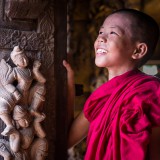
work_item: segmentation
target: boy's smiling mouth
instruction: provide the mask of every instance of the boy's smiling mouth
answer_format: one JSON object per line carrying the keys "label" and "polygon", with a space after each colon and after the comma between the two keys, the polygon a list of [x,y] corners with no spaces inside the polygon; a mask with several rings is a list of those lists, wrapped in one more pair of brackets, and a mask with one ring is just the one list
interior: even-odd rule
{"label": "boy's smiling mouth", "polygon": [[107,50],[99,48],[99,49],[96,50],[96,54],[99,55],[103,55],[107,53]]}

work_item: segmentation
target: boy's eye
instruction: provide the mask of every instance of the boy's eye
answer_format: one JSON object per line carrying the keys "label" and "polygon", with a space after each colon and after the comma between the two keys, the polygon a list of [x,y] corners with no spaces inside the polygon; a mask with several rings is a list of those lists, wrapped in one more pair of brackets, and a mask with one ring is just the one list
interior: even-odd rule
{"label": "boy's eye", "polygon": [[116,32],[112,31],[110,33],[111,35],[115,35],[119,36],[120,35]]}
{"label": "boy's eye", "polygon": [[117,34],[117,33],[112,31],[112,32],[109,33],[111,34]]}
{"label": "boy's eye", "polygon": [[103,34],[102,30],[101,32],[100,30],[99,34]]}

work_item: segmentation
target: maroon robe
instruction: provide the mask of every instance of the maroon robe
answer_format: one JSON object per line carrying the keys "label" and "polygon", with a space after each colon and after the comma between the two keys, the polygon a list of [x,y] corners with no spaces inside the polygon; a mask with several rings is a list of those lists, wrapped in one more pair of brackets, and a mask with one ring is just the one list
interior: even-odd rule
{"label": "maroon robe", "polygon": [[144,74],[138,70],[134,70],[125,73],[112,79],[101,86],[95,91],[91,95],[88,99],[84,107],[84,111],[85,117],[90,121],[90,126],[88,135],[87,140],[87,149],[85,157],[85,160],[142,160],[146,159],[147,152],[148,146],[150,142],[151,131],[152,127],[160,126],[160,81],[158,78]]}

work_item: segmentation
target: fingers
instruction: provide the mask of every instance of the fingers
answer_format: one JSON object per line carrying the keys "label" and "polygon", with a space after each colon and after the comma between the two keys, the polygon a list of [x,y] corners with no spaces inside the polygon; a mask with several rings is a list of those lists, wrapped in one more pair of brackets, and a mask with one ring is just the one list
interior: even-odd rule
{"label": "fingers", "polygon": [[66,69],[68,73],[73,75],[74,73],[69,63],[65,60],[63,60],[63,65]]}
{"label": "fingers", "polygon": [[67,63],[68,64],[66,60],[63,60],[63,64],[66,68]]}
{"label": "fingers", "polygon": [[74,88],[74,82],[75,84],[74,79],[74,72],[69,63],[65,60],[63,60],[63,64],[67,71],[67,75],[68,85],[68,89],[69,87],[71,91],[71,88]]}
{"label": "fingers", "polygon": [[68,64],[66,60],[63,60],[63,63],[64,67],[67,67]]}
{"label": "fingers", "polygon": [[63,63],[64,67],[68,70],[66,71],[71,71],[72,69],[69,63],[65,60],[63,60]]}

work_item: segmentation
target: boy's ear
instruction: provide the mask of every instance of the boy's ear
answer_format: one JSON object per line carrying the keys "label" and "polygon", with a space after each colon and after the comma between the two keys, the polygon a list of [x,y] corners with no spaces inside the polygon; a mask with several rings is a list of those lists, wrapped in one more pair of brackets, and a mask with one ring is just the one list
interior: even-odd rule
{"label": "boy's ear", "polygon": [[133,59],[141,59],[143,56],[144,58],[144,56],[147,52],[148,48],[146,44],[144,43],[141,43],[137,44],[136,48],[133,53],[132,56]]}

